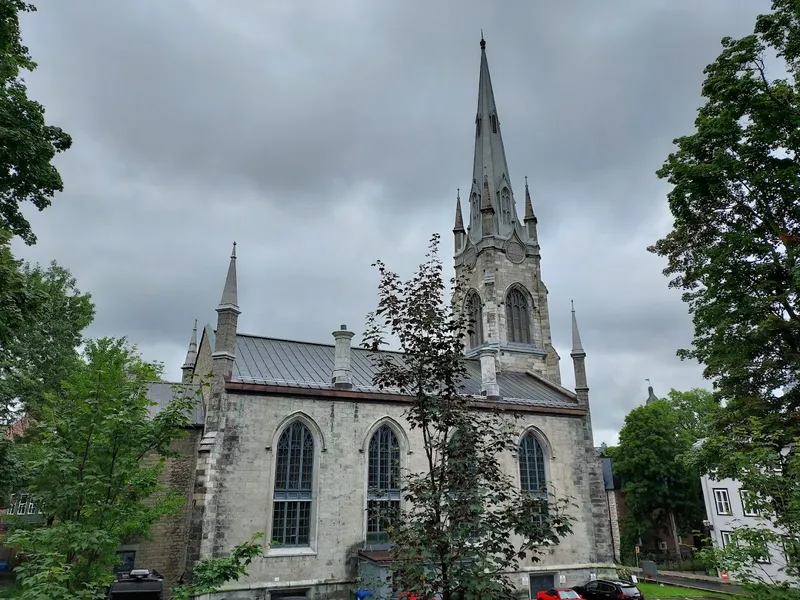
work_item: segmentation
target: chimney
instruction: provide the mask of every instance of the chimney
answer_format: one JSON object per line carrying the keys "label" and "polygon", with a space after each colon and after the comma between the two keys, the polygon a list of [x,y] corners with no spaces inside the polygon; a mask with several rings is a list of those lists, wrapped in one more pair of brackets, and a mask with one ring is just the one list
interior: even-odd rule
{"label": "chimney", "polygon": [[481,368],[481,394],[490,399],[499,399],[500,395],[499,387],[496,377],[496,372],[495,351],[489,348],[485,348],[480,350],[478,355],[480,360]]}
{"label": "chimney", "polygon": [[332,332],[335,339],[335,347],[334,366],[332,378],[332,382],[335,388],[342,389],[351,389],[353,386],[351,372],[351,340],[355,333],[347,330],[347,325],[341,325],[339,330]]}

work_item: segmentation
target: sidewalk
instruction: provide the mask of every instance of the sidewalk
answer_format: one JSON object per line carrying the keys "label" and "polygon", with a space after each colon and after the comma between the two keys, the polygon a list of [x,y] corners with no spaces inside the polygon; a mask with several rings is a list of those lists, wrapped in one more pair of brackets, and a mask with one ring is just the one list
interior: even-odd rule
{"label": "sidewalk", "polygon": [[630,571],[637,574],[641,581],[655,581],[659,583],[667,583],[700,590],[721,592],[733,594],[743,593],[743,589],[734,583],[722,580],[717,577],[710,576],[688,572],[664,571],[658,571],[657,580],[648,580],[641,576],[642,568],[629,567]]}

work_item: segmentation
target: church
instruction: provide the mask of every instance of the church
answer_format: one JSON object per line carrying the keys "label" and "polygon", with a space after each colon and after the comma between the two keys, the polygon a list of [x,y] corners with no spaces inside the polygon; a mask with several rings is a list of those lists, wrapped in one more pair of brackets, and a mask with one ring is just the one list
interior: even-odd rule
{"label": "church", "polygon": [[[410,398],[377,388],[373,383],[374,367],[366,351],[350,344],[355,334],[344,325],[333,328],[331,344],[279,339],[238,331],[239,304],[237,293],[237,258],[234,244],[215,324],[194,332],[183,369],[183,383],[193,385],[210,376],[191,452],[191,501],[180,529],[188,540],[184,567],[201,558],[220,556],[261,530],[269,543],[264,557],[250,564],[248,577],[227,586],[220,598],[348,598],[373,573],[385,573],[390,559],[390,542],[374,515],[381,502],[401,504],[401,473],[423,469],[422,439],[403,417]],[[519,219],[487,60],[485,40],[481,40],[473,173],[467,199],[468,219],[464,219],[460,196],[456,205],[454,235],[456,274],[469,280],[469,291],[463,308],[477,324],[466,340],[467,393],[474,398],[476,409],[497,404],[518,415],[519,451],[502,459],[522,490],[536,493],[547,487],[575,499],[573,533],[546,551],[540,562],[526,562],[512,576],[522,596],[533,597],[539,589],[574,586],[613,573],[611,534],[601,463],[594,449],[585,357],[573,308],[571,353],[577,389],[562,387],[559,356],[552,344],[547,289],[542,279],[538,226],[526,180],[524,191],[524,217]]]}

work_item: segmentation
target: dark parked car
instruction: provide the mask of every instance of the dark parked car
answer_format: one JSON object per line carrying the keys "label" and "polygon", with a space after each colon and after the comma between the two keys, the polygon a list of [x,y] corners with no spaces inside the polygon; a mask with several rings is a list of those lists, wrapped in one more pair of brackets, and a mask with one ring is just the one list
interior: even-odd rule
{"label": "dark parked car", "polygon": [[606,580],[598,579],[587,583],[581,586],[576,586],[572,588],[587,600],[645,600],[644,596],[634,584],[629,582],[618,580]]}

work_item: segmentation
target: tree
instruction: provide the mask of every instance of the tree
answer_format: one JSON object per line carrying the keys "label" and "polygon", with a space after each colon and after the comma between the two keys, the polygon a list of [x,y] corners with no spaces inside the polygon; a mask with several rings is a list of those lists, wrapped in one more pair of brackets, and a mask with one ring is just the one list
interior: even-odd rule
{"label": "tree", "polygon": [[[679,550],[680,534],[698,529],[705,516],[699,471],[684,464],[681,459],[696,440],[690,430],[685,427],[685,414],[669,401],[662,399],[634,409],[627,415],[619,437],[619,444],[614,450],[614,472],[620,479],[630,517],[625,524],[627,541],[632,546],[645,531],[654,526],[667,526],[672,533],[675,546]],[[674,396],[681,397],[677,391]]]}
{"label": "tree", "polygon": [[693,388],[685,392],[671,389],[666,399],[677,414],[680,428],[688,433],[690,438],[693,442],[704,438],[710,433],[713,420],[719,411],[719,402],[712,391],[702,388]]}
{"label": "tree", "polygon": [[198,400],[194,396],[177,393],[170,405],[155,416],[150,416],[147,382],[158,378],[161,366],[144,362],[124,340],[102,339],[88,342],[84,353],[85,361],[68,377],[61,396],[49,395],[36,421],[27,432],[22,455],[26,478],[24,491],[31,494],[44,514],[44,524],[15,530],[6,542],[27,557],[27,562],[15,569],[23,599],[54,598],[86,599],[95,597],[98,590],[108,583],[118,558],[116,550],[123,541],[136,536],[147,536],[151,525],[164,515],[172,513],[180,508],[184,499],[159,483],[159,475],[167,458],[174,455],[170,444],[183,435],[189,423],[188,414]]}
{"label": "tree", "polygon": [[0,84],[2,88],[0,95],[0,130],[2,137],[2,150],[0,154],[0,227],[20,236],[29,246],[37,241],[29,223],[20,211],[20,203],[30,201],[39,211],[48,207],[55,193],[64,189],[60,173],[51,162],[57,153],[70,149],[72,138],[61,129],[45,123],[43,105],[28,98],[26,85],[21,76],[21,70],[33,71],[37,66],[22,43],[19,19],[20,13],[36,11],[35,6],[22,0],[0,0]]}
{"label": "tree", "polygon": [[192,568],[192,583],[179,585],[172,589],[172,600],[186,600],[219,591],[224,584],[230,581],[236,581],[242,576],[247,576],[247,568],[254,559],[263,556],[264,550],[263,546],[259,541],[264,535],[260,532],[255,534],[251,540],[235,547],[229,556],[201,559]]}
{"label": "tree", "polygon": [[[78,346],[82,340],[81,332],[93,321],[94,309],[90,295],[81,293],[69,271],[53,262],[46,268],[15,259],[10,249],[10,234],[0,229],[0,428],[13,422],[24,412],[35,416],[47,393],[62,394],[61,382],[67,378],[79,361]],[[14,478],[18,477],[19,469],[15,464],[13,442],[0,434],[0,506],[5,505]]]}
{"label": "tree", "polygon": [[696,463],[705,471],[741,480],[746,486],[763,491],[764,509],[774,525],[793,535],[800,531],[800,472],[797,459],[800,437],[800,312],[800,102],[800,7],[794,0],[773,0],[771,13],[757,17],[753,34],[739,39],[723,38],[721,55],[706,70],[702,93],[706,100],[695,121],[695,133],[676,139],[677,147],[657,174],[674,185],[667,198],[674,218],[673,230],[648,250],[668,259],[664,274],[672,278],[669,286],[682,289],[695,325],[693,348],[679,351],[681,357],[698,359],[713,382],[721,406]]}
{"label": "tree", "polygon": [[[455,309],[462,294],[460,282],[454,282],[454,304],[445,303],[442,267],[438,254],[439,235],[433,236],[425,261],[410,281],[403,281],[380,261],[376,262],[380,275],[378,309],[368,317],[362,346],[373,351],[377,367],[375,385],[411,396],[411,403],[404,417],[422,438],[426,471],[405,474],[401,492],[410,508],[384,516],[393,546],[392,577],[398,588],[430,598],[439,593],[443,600],[510,597],[515,588],[505,574],[517,570],[519,560],[527,555],[535,557],[570,531],[571,518],[564,512],[569,500],[520,492],[511,477],[501,469],[500,455],[518,450],[509,427],[514,419],[498,410],[477,412],[461,391],[466,372],[462,339],[468,324]],[[378,352],[389,335],[398,340],[403,356]],[[519,534],[523,540],[520,547],[514,544],[511,534]]]}

